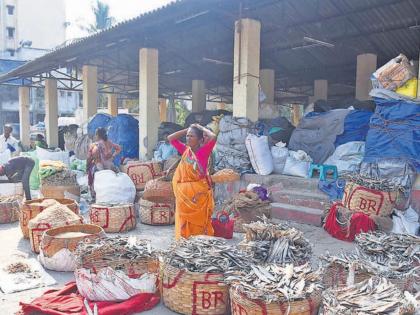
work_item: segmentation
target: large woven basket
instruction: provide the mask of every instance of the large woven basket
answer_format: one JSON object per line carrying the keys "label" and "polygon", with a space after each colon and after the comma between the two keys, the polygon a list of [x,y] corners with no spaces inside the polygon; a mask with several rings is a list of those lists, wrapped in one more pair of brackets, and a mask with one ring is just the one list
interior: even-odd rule
{"label": "large woven basket", "polygon": [[231,287],[230,289],[231,307],[231,315],[283,315],[314,315],[318,314],[319,309],[321,302],[321,292],[316,292],[306,299],[291,301],[266,303],[266,301],[249,299],[245,294],[238,292],[235,288]]}
{"label": "large woven basket", "polygon": [[[34,204],[41,204],[44,200],[53,198],[39,198],[41,199],[36,199],[24,201],[21,207],[19,215],[20,227],[22,231],[24,238],[28,239],[29,237],[28,222],[42,212],[46,207]],[[65,205],[72,211],[76,214],[79,214],[79,205],[75,200],[71,199],[62,198],[54,199],[61,204]]]}
{"label": "large woven basket", "polygon": [[344,206],[350,210],[354,212],[362,212],[368,215],[389,216],[392,214],[395,202],[397,199],[399,192],[397,191],[389,191],[389,192],[371,189],[360,185],[356,183],[352,182],[347,182],[346,184],[342,201]]}
{"label": "large woven basket", "polygon": [[[343,287],[347,285],[347,281],[349,273],[348,269],[343,264],[335,263],[330,263],[325,269],[323,276],[323,284],[325,288],[332,288]],[[396,286],[403,291],[413,292],[414,290],[415,277],[411,275],[399,278],[385,278]],[[361,270],[356,268],[354,275],[354,284],[362,282],[376,275],[365,270]]]}
{"label": "large woven basket", "polygon": [[[39,253],[39,249],[43,233],[49,229],[57,227],[57,225],[53,222],[49,222],[51,223],[40,223],[33,226],[32,227],[29,223],[29,237],[31,246],[31,250],[36,253]],[[63,225],[72,225],[79,224],[83,223],[83,219],[81,218],[77,220],[68,221]],[[61,223],[60,226],[62,226]]]}
{"label": "large woven basket", "polygon": [[162,288],[162,296],[164,304],[170,309],[178,313],[189,315],[197,314],[204,315],[221,315],[229,313],[229,291],[228,286],[224,283],[222,274],[200,273],[191,272],[179,269],[162,262],[161,266]]}
{"label": "large woven basket", "polygon": [[1,202],[0,203],[0,224],[3,224],[15,222],[19,220],[19,214],[20,202],[16,199],[14,200],[8,200]]}
{"label": "large woven basket", "polygon": [[94,204],[91,205],[89,214],[90,218],[90,223],[97,225],[103,228],[105,232],[116,233],[124,232],[132,230],[136,227],[136,220],[134,206],[133,204],[117,205],[108,206],[104,205]]}
{"label": "large woven basket", "polygon": [[155,203],[142,199],[141,199],[139,203],[140,204],[139,213],[140,219],[142,223],[152,225],[169,225],[174,224],[175,220],[175,207],[174,203]]}
{"label": "large woven basket", "polygon": [[68,195],[75,196],[75,200],[79,200],[80,196],[80,186],[53,186],[41,185],[41,192],[44,198],[49,198],[60,199],[67,198]]}
{"label": "large woven basket", "polygon": [[147,182],[161,176],[162,170],[160,163],[156,162],[130,162],[126,165],[122,165],[122,169],[132,180],[137,190],[143,190]]}
{"label": "large woven basket", "polygon": [[175,198],[173,191],[172,184],[170,181],[167,181],[162,178],[158,178],[147,182],[144,190],[143,199],[156,203],[170,203],[174,202]]}

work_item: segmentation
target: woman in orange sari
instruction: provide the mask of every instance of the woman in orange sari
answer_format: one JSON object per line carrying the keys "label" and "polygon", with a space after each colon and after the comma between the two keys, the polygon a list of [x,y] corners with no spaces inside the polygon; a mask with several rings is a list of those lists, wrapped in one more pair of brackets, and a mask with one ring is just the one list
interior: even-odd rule
{"label": "woman in orange sari", "polygon": [[[175,229],[175,237],[178,241],[179,237],[187,238],[192,235],[214,235],[211,220],[214,207],[213,193],[210,178],[208,172],[208,161],[216,142],[216,136],[209,130],[197,124],[193,124],[189,128],[176,132],[168,137],[169,142],[177,149],[182,156],[181,161],[178,166],[172,181],[174,193],[176,198]],[[186,135],[186,144],[182,143],[179,139]],[[204,144],[204,134],[209,139]]]}

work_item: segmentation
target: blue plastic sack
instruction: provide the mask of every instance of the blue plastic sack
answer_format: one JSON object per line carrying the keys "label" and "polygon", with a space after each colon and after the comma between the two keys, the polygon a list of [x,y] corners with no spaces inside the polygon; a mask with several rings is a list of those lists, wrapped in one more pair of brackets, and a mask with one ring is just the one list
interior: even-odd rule
{"label": "blue plastic sack", "polygon": [[332,201],[341,200],[343,196],[346,182],[344,179],[339,179],[335,180],[320,180],[318,183],[318,188],[323,192],[328,195],[330,201]]}
{"label": "blue plastic sack", "polygon": [[112,142],[120,145],[122,149],[121,153],[115,158],[114,162],[116,165],[120,165],[121,159],[124,158],[138,158],[139,154],[139,123],[137,119],[128,114],[119,114],[110,121],[108,129],[108,137]]}
{"label": "blue plastic sack", "polygon": [[386,158],[395,158],[411,162],[418,172],[420,172],[420,104],[405,100],[374,98],[376,105],[375,113],[372,115],[366,140],[365,153],[363,162],[368,162],[373,163]]}
{"label": "blue plastic sack", "polygon": [[369,111],[359,110],[352,110],[346,117],[344,123],[344,132],[340,135],[337,136],[335,143],[336,147],[342,144],[355,141],[365,141],[366,139],[367,133],[369,129],[369,122],[371,117],[373,113]]}
{"label": "blue plastic sack", "polygon": [[107,129],[112,118],[113,118],[111,115],[103,113],[97,113],[89,120],[87,128],[88,134],[91,138],[95,136],[96,129],[100,127],[105,128]]}

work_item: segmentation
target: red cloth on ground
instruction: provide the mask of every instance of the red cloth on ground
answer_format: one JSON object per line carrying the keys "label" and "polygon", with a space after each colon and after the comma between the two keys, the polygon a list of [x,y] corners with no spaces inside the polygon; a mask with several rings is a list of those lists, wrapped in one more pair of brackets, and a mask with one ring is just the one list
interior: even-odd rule
{"label": "red cloth on ground", "polygon": [[331,208],[328,215],[325,223],[324,228],[329,234],[338,239],[352,242],[357,234],[364,232],[374,231],[376,228],[374,221],[367,215],[363,213],[354,213],[351,217],[349,226],[345,227],[340,226],[337,221],[337,215],[338,207],[343,205],[339,203],[335,203]]}
{"label": "red cloth on ground", "polygon": [[[37,298],[30,303],[26,303],[20,302],[21,308],[21,314],[27,315],[42,313],[42,314],[57,315],[87,315],[87,313],[83,303],[84,299],[77,291],[77,287],[75,282],[70,282],[60,289],[53,289],[45,292],[42,296]],[[98,313],[101,315],[128,315],[152,309],[152,308],[158,304],[160,299],[158,295],[149,293],[141,293],[125,301],[119,302],[109,302],[105,301],[101,302],[88,302],[92,310],[95,303],[98,305]]]}

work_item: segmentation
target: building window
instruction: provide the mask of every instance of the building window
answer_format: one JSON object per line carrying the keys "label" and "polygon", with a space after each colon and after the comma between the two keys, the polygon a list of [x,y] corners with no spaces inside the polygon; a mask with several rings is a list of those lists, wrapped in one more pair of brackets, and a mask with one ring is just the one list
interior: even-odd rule
{"label": "building window", "polygon": [[72,92],[67,92],[67,96],[70,97],[72,96]]}
{"label": "building window", "polygon": [[14,8],[16,8],[12,5],[6,5],[8,15],[13,15],[14,13]]}
{"label": "building window", "polygon": [[60,91],[60,97],[64,97],[65,96],[65,92],[61,90]]}
{"label": "building window", "polygon": [[7,32],[7,35],[9,39],[10,39],[14,38],[15,28],[13,27],[8,27],[6,28]]}
{"label": "building window", "polygon": [[9,53],[11,57],[14,57],[15,53],[15,50],[11,49],[6,51],[10,52]]}

